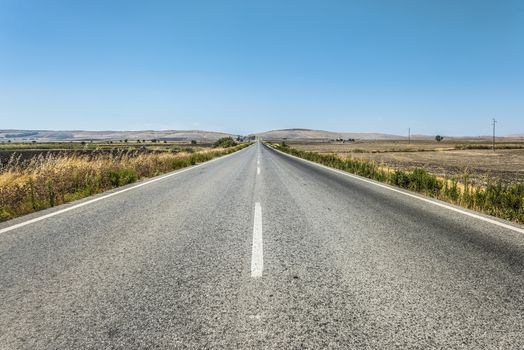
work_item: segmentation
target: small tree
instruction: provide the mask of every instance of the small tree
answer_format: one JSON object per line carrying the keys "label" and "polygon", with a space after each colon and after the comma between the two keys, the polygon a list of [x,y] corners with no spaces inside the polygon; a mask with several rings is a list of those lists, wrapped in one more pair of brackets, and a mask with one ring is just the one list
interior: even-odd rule
{"label": "small tree", "polygon": [[197,141],[195,140],[191,140],[191,144],[194,145],[198,144],[197,143]]}
{"label": "small tree", "polygon": [[444,138],[444,137],[440,135],[436,135],[435,139],[437,142],[441,142]]}

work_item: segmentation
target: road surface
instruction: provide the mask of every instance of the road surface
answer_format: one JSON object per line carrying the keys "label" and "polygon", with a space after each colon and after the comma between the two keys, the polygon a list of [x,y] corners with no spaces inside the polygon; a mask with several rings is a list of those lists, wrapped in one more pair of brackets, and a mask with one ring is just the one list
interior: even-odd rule
{"label": "road surface", "polygon": [[106,194],[17,219],[0,225],[0,349],[202,348],[338,348],[419,349],[442,348],[473,349],[522,349],[524,345],[524,233],[488,222],[284,155],[258,143],[239,152],[147,183]]}

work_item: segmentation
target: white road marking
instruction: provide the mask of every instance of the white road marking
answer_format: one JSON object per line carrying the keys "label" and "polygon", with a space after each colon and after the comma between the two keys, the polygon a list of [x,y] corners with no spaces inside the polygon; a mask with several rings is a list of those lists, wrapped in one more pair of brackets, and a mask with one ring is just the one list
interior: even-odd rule
{"label": "white road marking", "polygon": [[[106,199],[131,190],[177,175],[189,171],[218,160],[224,159],[235,154],[242,151],[241,149],[240,151],[232,153],[228,155],[222,156],[191,167],[180,170],[175,171],[166,175],[160,176],[133,186],[92,199],[54,212],[31,219],[5,228],[0,229],[0,234],[34,223],[38,222],[43,220],[69,211]],[[247,149],[247,147],[242,150]]]}
{"label": "white road marking", "polygon": [[524,234],[524,229],[514,226],[480,215],[445,204],[432,199],[423,197],[419,195],[414,194],[383,184],[377,182],[354,174],[349,173],[323,165],[301,158],[288,154],[279,150],[273,149],[276,151],[284,155],[309,163],[352,178],[375,185],[376,186],[395,192],[444,208],[448,209],[452,211],[496,225],[510,230]]}
{"label": "white road marking", "polygon": [[256,202],[255,205],[254,221],[253,234],[252,250],[251,269],[251,277],[256,278],[262,276],[263,270],[263,249],[262,226],[262,214],[260,202]]}
{"label": "white road marking", "polygon": [[257,167],[257,175],[260,175],[260,167]]}

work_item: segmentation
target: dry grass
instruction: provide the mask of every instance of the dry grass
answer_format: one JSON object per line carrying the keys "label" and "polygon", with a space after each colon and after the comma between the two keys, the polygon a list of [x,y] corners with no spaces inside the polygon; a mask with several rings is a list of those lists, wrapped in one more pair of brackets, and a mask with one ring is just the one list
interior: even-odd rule
{"label": "dry grass", "polygon": [[41,155],[23,163],[16,162],[15,158],[0,170],[0,222],[14,217],[67,202],[134,182],[142,178],[154,176],[205,161],[226,154],[231,153],[246,146],[242,145],[233,148],[205,149],[194,153],[184,152],[139,153],[133,152],[123,152],[119,154],[111,154],[91,156],[74,154],[64,155]]}

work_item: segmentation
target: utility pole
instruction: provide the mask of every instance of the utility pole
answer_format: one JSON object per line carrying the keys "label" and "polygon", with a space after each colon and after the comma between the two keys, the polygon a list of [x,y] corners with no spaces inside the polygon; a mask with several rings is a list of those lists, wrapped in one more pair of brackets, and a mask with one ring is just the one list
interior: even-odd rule
{"label": "utility pole", "polygon": [[408,144],[410,144],[410,128],[408,128]]}
{"label": "utility pole", "polygon": [[497,123],[496,119],[493,118],[492,121],[493,132],[492,145],[492,150],[495,151],[495,131],[496,123]]}

